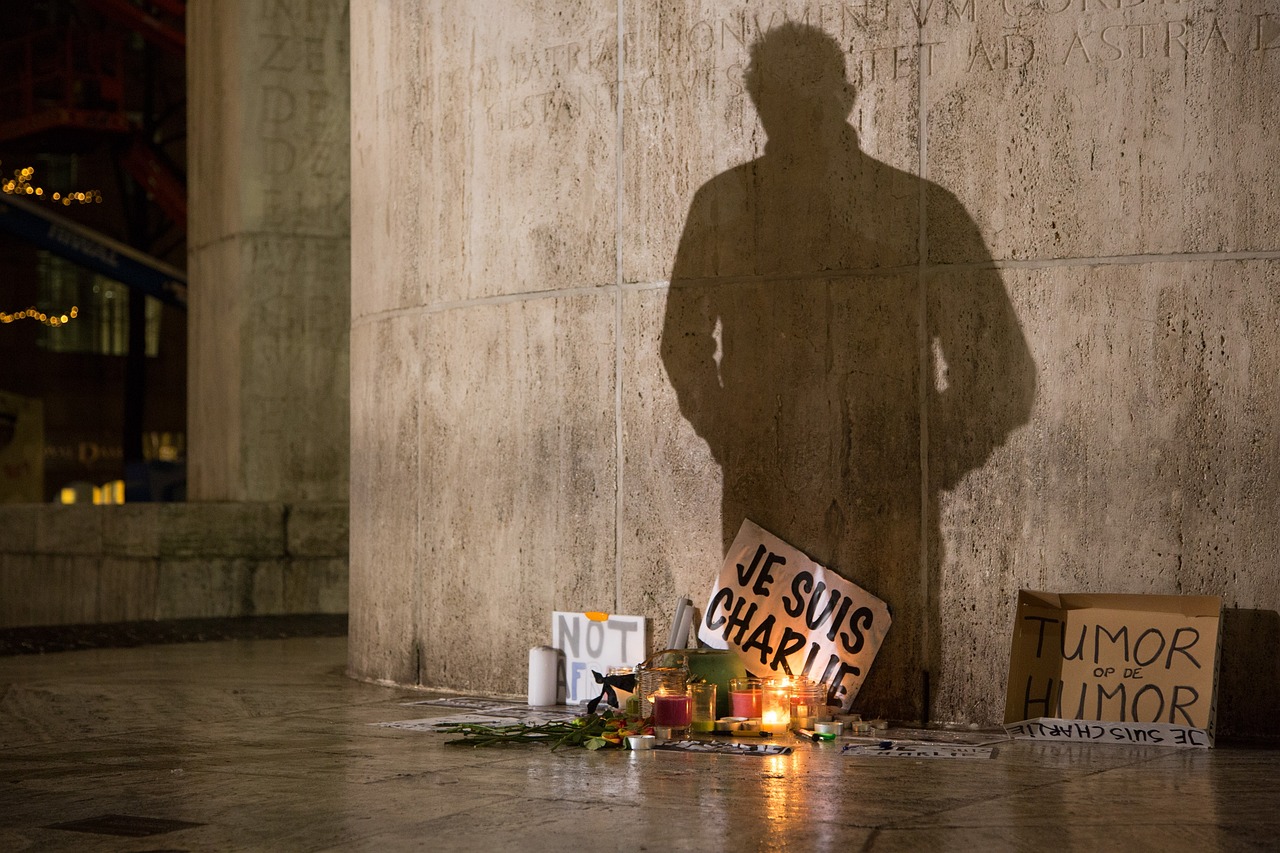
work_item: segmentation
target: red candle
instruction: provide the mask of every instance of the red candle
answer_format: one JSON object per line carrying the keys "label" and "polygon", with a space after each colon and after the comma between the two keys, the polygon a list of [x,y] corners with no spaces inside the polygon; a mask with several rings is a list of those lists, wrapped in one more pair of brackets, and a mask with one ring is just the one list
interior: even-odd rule
{"label": "red candle", "polygon": [[761,718],[762,694],[760,690],[751,691],[731,691],[732,717]]}
{"label": "red candle", "polygon": [[691,700],[689,696],[682,694],[660,694],[654,696],[652,701],[653,707],[654,724],[658,726],[678,728],[688,727],[691,719]]}

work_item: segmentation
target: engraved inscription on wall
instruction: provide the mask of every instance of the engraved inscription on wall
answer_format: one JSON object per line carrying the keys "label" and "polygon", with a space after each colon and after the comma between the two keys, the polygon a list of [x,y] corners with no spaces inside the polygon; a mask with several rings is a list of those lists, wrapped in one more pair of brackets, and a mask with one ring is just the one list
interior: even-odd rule
{"label": "engraved inscription on wall", "polygon": [[304,0],[267,0],[253,7],[254,25],[250,72],[257,88],[257,104],[248,126],[257,134],[263,214],[266,222],[302,228],[307,231],[344,232],[349,223],[349,171],[348,18],[345,4],[308,2]]}
{"label": "engraved inscription on wall", "polygon": [[1266,61],[1268,52],[1280,47],[1280,15],[1260,8],[1233,13],[1211,8],[1196,8],[1185,0],[999,0],[1004,23],[999,33],[975,35],[970,42],[966,71],[1004,70],[1038,64],[1066,66],[1166,61],[1194,63],[1233,61]]}
{"label": "engraved inscription on wall", "polygon": [[[1231,62],[1272,63],[1280,56],[1280,12],[1264,0],[1248,0],[1235,10],[1197,5],[1191,0],[857,0],[839,3],[793,4],[765,13],[744,7],[713,18],[669,21],[660,15],[642,31],[627,31],[621,39],[622,67],[617,66],[619,38],[611,26],[596,33],[546,44],[493,44],[467,68],[437,82],[446,91],[472,91],[482,105],[484,126],[494,132],[517,131],[587,118],[611,123],[621,91],[625,109],[659,110],[681,101],[710,99],[730,106],[746,103],[742,79],[750,45],[762,33],[786,21],[808,23],[830,33],[847,50],[850,79],[859,86],[912,86],[918,76],[1016,73],[1040,67],[1074,68],[1149,62],[1200,64]],[[1090,86],[1095,78],[1080,78],[1073,82]]]}

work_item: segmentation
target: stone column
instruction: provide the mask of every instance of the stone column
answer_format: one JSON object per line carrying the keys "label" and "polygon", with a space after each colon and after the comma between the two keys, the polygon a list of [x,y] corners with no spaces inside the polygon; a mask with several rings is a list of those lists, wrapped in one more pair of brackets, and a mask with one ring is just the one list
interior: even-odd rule
{"label": "stone column", "polygon": [[346,501],[348,484],[349,126],[348,14],[346,0],[196,0],[188,5],[189,179],[189,499],[198,500],[271,501]]}

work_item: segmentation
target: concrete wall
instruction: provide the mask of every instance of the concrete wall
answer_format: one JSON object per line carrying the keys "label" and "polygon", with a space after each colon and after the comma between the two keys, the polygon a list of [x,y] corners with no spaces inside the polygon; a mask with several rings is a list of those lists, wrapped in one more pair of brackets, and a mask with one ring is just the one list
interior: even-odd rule
{"label": "concrete wall", "polygon": [[[1280,371],[1278,278],[1280,17],[1258,2],[871,0],[849,3],[636,2],[352,2],[352,671],[367,678],[519,693],[527,646],[548,640],[549,610],[596,608],[651,616],[650,637],[663,637],[678,594],[704,604],[725,543],[745,514],[890,602],[896,622],[863,692],[863,709],[908,718],[922,714],[927,674],[933,719],[995,721],[1000,714],[1016,590],[1214,593],[1235,609],[1225,678],[1276,680],[1277,658],[1254,641],[1275,634]],[[812,28],[760,45],[758,109],[742,83],[751,45],[787,18]],[[831,80],[828,46],[843,55],[849,90]],[[1235,715],[1238,730],[1257,729],[1266,714]]]}
{"label": "concrete wall", "polygon": [[348,28],[346,0],[198,0],[188,4],[189,184],[190,209],[188,264],[190,291],[188,429],[189,500],[335,501],[347,498],[349,273]]}
{"label": "concrete wall", "polygon": [[213,617],[347,612],[347,505],[343,503],[292,506],[260,503],[0,506],[0,526],[8,535],[0,555],[0,577],[4,577],[4,595],[0,597],[0,627],[72,625]]}

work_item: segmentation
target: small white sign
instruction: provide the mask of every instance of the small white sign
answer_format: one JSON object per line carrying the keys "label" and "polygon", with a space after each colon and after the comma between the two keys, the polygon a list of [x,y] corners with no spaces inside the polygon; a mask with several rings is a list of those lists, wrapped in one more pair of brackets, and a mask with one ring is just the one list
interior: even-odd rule
{"label": "small white sign", "polygon": [[565,669],[558,677],[560,697],[566,704],[586,703],[600,694],[601,686],[592,675],[593,671],[605,675],[610,667],[639,665],[644,659],[647,642],[644,617],[555,611],[552,615],[552,646],[563,652]]}

